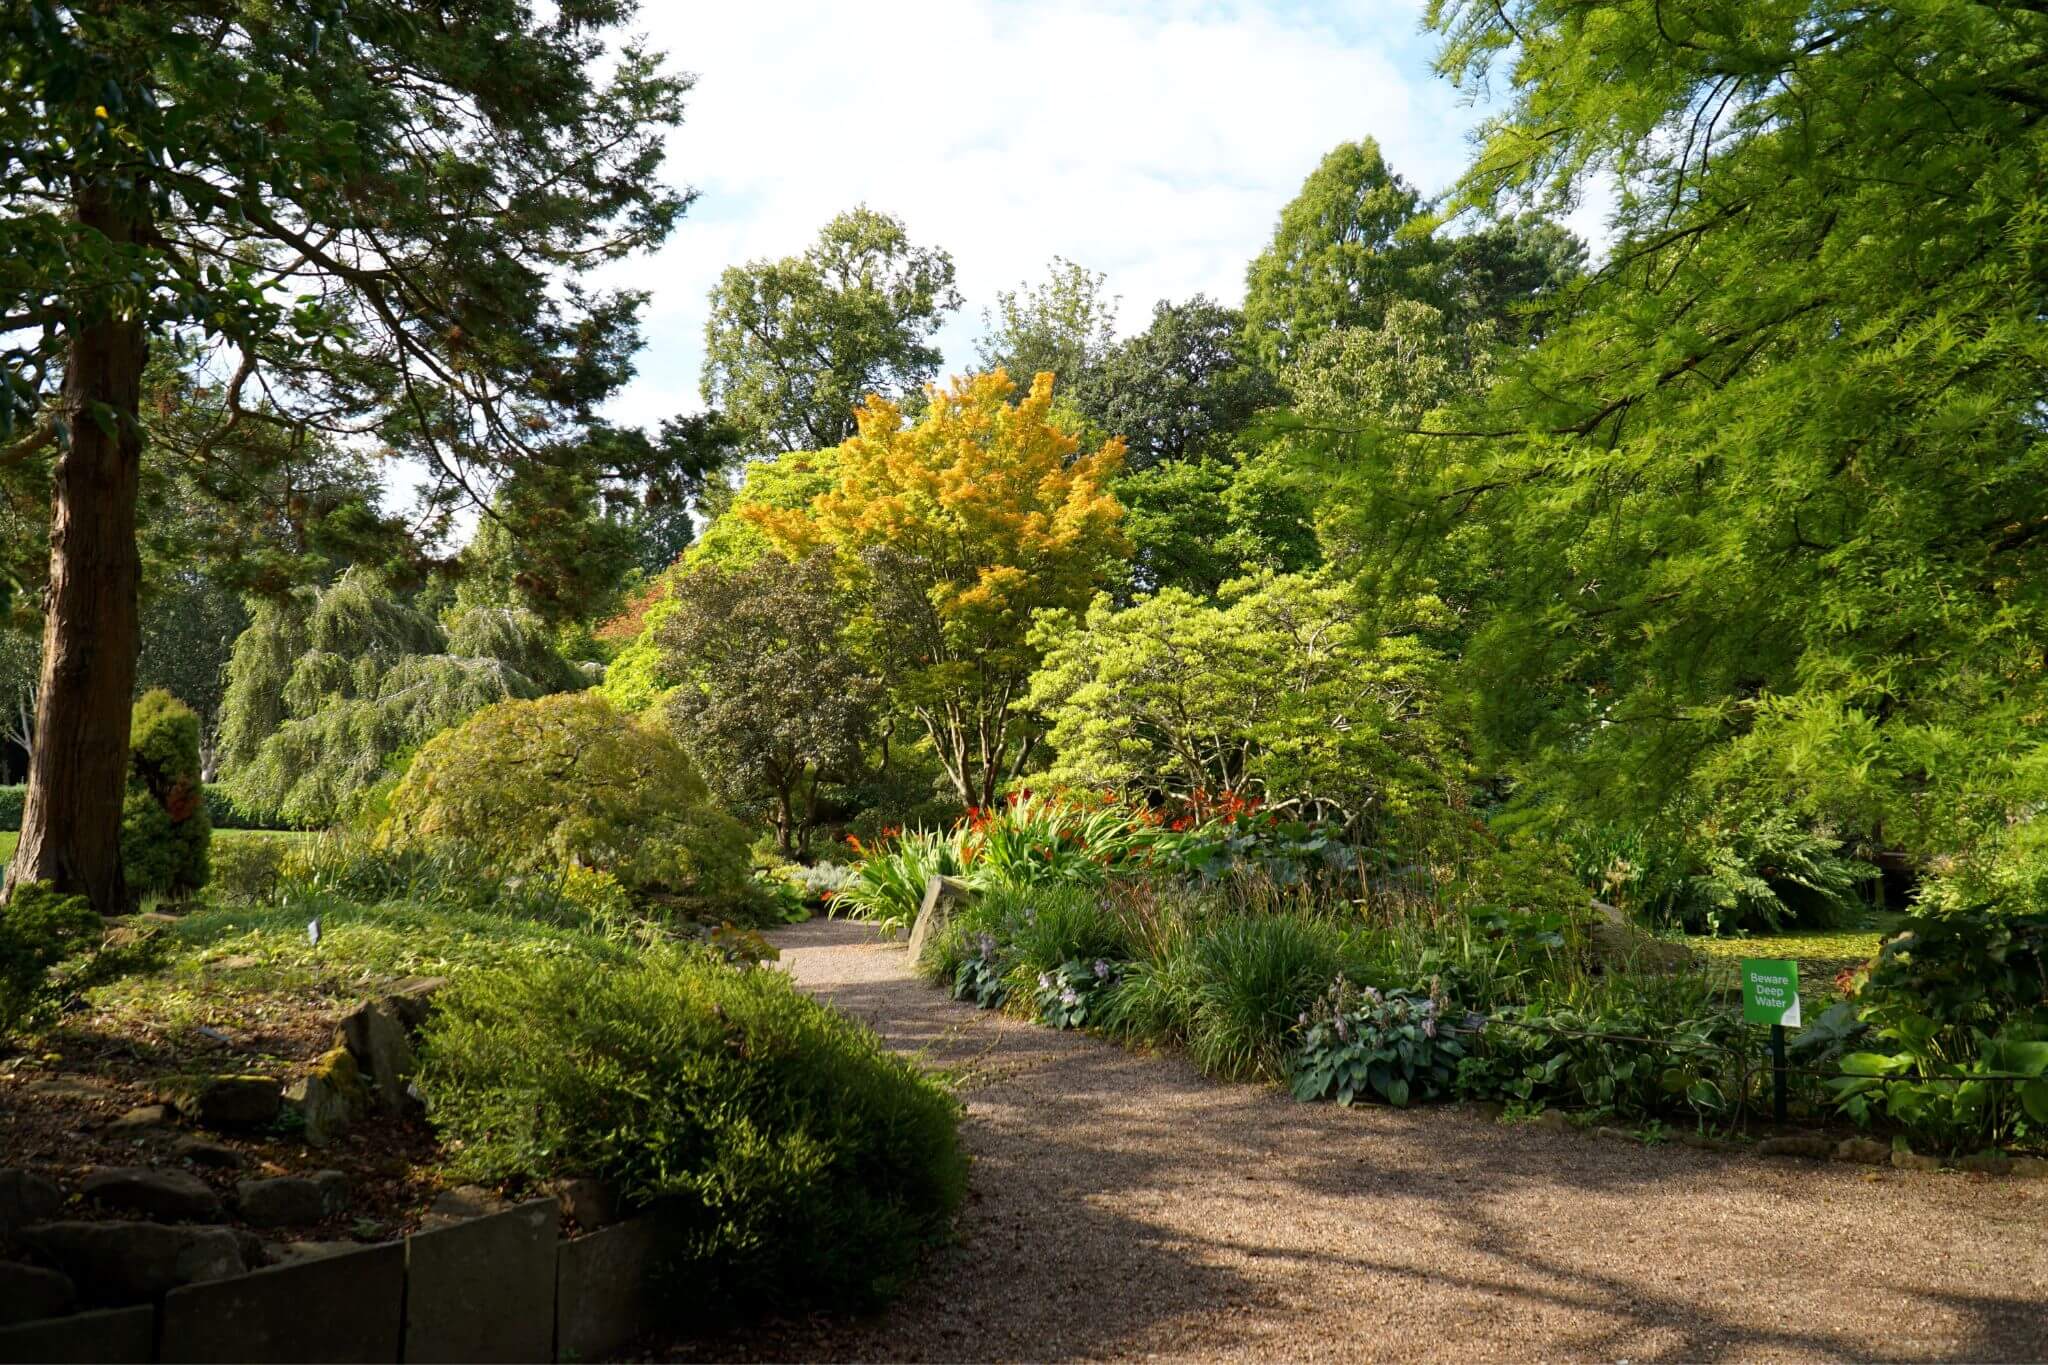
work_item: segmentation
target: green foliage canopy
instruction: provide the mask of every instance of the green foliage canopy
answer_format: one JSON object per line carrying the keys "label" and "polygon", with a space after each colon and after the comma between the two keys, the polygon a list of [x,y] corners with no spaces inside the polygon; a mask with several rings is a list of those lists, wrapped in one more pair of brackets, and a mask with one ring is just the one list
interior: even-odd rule
{"label": "green foliage canopy", "polygon": [[656,726],[622,715],[592,691],[494,703],[425,743],[392,793],[378,839],[389,846],[446,850],[516,872],[556,872],[573,864],[610,873],[630,891],[688,913],[730,911],[751,896],[745,830],[713,804],[706,785],[680,746]]}
{"label": "green foliage canopy", "polygon": [[366,570],[351,570],[329,588],[278,603],[259,602],[231,657],[218,748],[225,784],[238,804],[309,825],[327,825],[384,777],[391,761],[484,706],[509,697],[533,697],[586,685],[587,680],[559,656],[541,619],[520,609],[476,606],[456,610],[447,626],[403,601]]}
{"label": "green foliage canopy", "polygon": [[831,220],[804,255],[729,267],[712,293],[702,380],[703,395],[743,433],[751,455],[834,447],[855,434],[854,410],[872,393],[900,400],[916,395],[937,370],[942,356],[930,340],[945,315],[960,306],[951,257],[943,250],[913,245],[901,220],[862,205]]}
{"label": "green foliage canopy", "polygon": [[1500,567],[1469,652],[1468,679],[1492,753],[1520,776],[1524,809],[1656,812],[1684,784],[1819,819],[1920,860],[2021,840],[2048,796],[2041,643],[2048,629],[2048,487],[2040,399],[2048,356],[2041,177],[2048,17],[2029,5],[1919,3],[1873,11],[1795,0],[1669,6],[1437,0],[1431,18],[1447,35],[1444,70],[1474,82],[1505,61],[1513,92],[1459,191],[1463,205],[1571,199],[1597,171],[1618,173],[1617,244],[1535,349],[1513,354],[1480,405],[1428,425],[1446,435],[1365,442],[1356,464],[1361,504],[1427,548],[1455,521],[1481,527]]}
{"label": "green foliage canopy", "polygon": [[1084,616],[1042,616],[1036,638],[1047,654],[1032,680],[1029,701],[1049,718],[1048,742],[1057,756],[1046,776],[1056,783],[1183,798],[1195,792],[1237,791],[1386,834],[1399,822],[1422,834],[1450,803],[1463,800],[1464,766],[1441,711],[1441,659],[1413,633],[1369,637],[1344,584],[1304,575],[1268,576],[1234,582],[1217,605],[1171,588],[1121,610],[1099,596]]}
{"label": "green foliage canopy", "polygon": [[680,680],[667,705],[668,726],[725,801],[769,809],[780,851],[804,856],[818,813],[822,782],[853,777],[862,766],[881,700],[879,681],[858,662],[846,636],[852,606],[836,579],[829,551],[794,561],[770,553],[749,567],[728,570],[710,565],[677,576],[657,639],[668,654],[668,671]]}

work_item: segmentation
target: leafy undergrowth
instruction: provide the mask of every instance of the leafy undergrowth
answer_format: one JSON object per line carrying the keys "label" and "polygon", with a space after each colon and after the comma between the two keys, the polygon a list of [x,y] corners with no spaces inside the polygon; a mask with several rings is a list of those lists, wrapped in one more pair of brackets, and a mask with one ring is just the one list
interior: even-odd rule
{"label": "leafy undergrowth", "polygon": [[[310,839],[317,836],[310,833],[298,831],[271,831],[228,829],[215,829],[211,837],[215,845],[237,843],[254,840],[284,841]],[[18,831],[0,831],[0,871],[4,869],[11,860],[19,839]]]}

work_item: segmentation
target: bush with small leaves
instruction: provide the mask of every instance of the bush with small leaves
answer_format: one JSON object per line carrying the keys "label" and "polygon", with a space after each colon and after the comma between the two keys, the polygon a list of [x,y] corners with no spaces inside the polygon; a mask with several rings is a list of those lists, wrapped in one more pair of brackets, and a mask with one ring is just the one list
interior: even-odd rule
{"label": "bush with small leaves", "polygon": [[663,945],[627,965],[549,956],[459,978],[442,992],[426,1033],[417,1083],[463,1177],[488,1182],[590,1174],[614,1183],[629,1203],[660,1208],[679,1263],[670,1286],[677,1309],[768,1303],[871,1306],[903,1286],[923,1249],[942,1235],[965,1190],[966,1159],[957,1142],[958,1105],[938,1081],[885,1050],[874,1034],[799,992],[785,973],[727,965],[708,952]]}
{"label": "bush with small leaves", "polygon": [[122,858],[130,893],[180,894],[197,890],[208,882],[211,826],[201,775],[198,716],[190,708],[163,690],[146,693],[133,707],[130,772],[123,809]]}

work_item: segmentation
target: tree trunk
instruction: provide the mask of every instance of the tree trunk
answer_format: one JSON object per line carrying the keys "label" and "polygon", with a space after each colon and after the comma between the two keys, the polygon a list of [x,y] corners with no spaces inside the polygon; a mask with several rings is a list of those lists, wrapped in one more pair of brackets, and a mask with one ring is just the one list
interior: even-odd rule
{"label": "tree trunk", "polygon": [[[129,759],[130,715],[139,648],[137,506],[142,441],[137,414],[148,341],[140,318],[94,316],[75,325],[66,359],[60,412],[69,436],[55,466],[50,570],[34,740],[22,829],[5,888],[41,880],[86,897],[104,915],[130,909],[120,853],[122,806]],[[123,204],[101,186],[80,192],[78,221],[120,244],[135,240],[140,193]]]}

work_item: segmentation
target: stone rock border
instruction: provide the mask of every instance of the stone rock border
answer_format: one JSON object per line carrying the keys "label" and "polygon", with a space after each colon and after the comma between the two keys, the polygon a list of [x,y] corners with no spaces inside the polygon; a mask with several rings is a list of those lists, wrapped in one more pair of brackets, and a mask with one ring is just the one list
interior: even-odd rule
{"label": "stone rock border", "polygon": [[43,1319],[0,1329],[0,1363],[43,1361],[151,1362],[268,1361],[404,1362],[578,1360],[612,1353],[664,1325],[665,1239],[660,1218],[645,1214],[566,1241],[558,1236],[562,1200],[550,1195],[482,1216],[424,1229],[392,1243],[334,1248],[255,1271],[170,1289],[150,1304]]}

